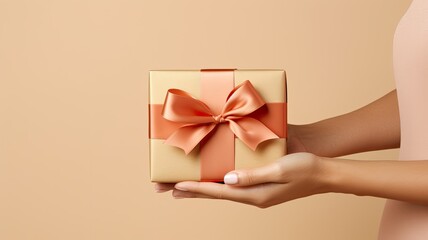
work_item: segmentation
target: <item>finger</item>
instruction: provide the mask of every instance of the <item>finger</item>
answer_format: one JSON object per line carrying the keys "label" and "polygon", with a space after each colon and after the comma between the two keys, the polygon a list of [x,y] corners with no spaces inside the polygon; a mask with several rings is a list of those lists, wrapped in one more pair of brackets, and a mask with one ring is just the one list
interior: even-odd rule
{"label": "finger", "polygon": [[172,190],[173,189],[175,184],[171,183],[155,183],[154,186],[156,192],[160,193]]}
{"label": "finger", "polygon": [[197,193],[185,191],[181,191],[181,190],[174,189],[172,193],[172,195],[175,199],[192,198],[198,198],[213,199],[213,197],[208,195]]}
{"label": "finger", "polygon": [[181,182],[176,184],[175,188],[181,191],[186,192],[208,196],[209,198],[230,200],[243,203],[252,204],[256,203],[260,200],[261,190],[264,186],[260,185],[248,187],[238,187],[230,186],[225,184],[221,184],[209,182]]}
{"label": "finger", "polygon": [[259,168],[247,169],[235,170],[228,173],[224,176],[224,183],[228,185],[241,186],[250,186],[259,184],[264,183],[276,182],[280,181],[281,173],[281,166],[277,161],[268,165]]}

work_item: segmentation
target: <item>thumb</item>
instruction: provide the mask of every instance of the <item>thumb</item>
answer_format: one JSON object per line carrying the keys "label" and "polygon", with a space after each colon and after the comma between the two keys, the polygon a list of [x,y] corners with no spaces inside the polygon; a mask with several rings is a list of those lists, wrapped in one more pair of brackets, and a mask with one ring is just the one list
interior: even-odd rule
{"label": "thumb", "polygon": [[263,183],[276,182],[280,180],[281,172],[281,166],[276,162],[265,166],[257,168],[251,169],[235,170],[228,173],[224,176],[224,183],[228,185],[241,186],[248,186],[255,185]]}

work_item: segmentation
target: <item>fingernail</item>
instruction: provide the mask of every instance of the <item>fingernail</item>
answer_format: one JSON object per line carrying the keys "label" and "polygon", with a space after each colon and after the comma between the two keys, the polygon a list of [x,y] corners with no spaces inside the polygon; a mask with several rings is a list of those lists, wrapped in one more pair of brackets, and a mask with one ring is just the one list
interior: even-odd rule
{"label": "fingernail", "polygon": [[176,184],[174,187],[179,190],[182,191],[188,191],[188,189],[184,186],[183,186],[180,184]]}
{"label": "fingernail", "polygon": [[161,186],[163,185],[156,184],[155,183],[154,188],[157,193],[161,193],[170,190],[163,187]]}
{"label": "fingernail", "polygon": [[175,199],[181,199],[185,198],[182,193],[181,193],[174,191],[173,190],[172,195],[174,198]]}
{"label": "fingernail", "polygon": [[224,183],[227,184],[237,184],[238,182],[238,175],[235,173],[229,173],[224,176]]}
{"label": "fingernail", "polygon": [[162,193],[168,191],[164,189],[156,189],[154,190],[158,193]]}

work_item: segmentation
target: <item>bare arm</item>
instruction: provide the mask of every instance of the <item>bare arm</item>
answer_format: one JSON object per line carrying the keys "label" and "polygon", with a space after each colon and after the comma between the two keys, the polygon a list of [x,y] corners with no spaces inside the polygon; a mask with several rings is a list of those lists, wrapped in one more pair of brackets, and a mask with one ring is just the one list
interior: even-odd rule
{"label": "bare arm", "polygon": [[326,173],[330,172],[334,173],[327,182],[329,192],[333,192],[348,193],[363,196],[373,196],[423,204],[428,204],[428,160],[416,161],[361,161],[337,159],[324,159]]}
{"label": "bare arm", "polygon": [[[400,144],[400,127],[397,95],[395,90],[377,100],[359,109],[349,113],[307,125],[290,125],[289,129],[291,144],[298,140],[304,147],[304,149],[299,149],[321,156],[333,157],[368,151],[394,148],[398,148]],[[292,150],[296,146],[290,146]]]}

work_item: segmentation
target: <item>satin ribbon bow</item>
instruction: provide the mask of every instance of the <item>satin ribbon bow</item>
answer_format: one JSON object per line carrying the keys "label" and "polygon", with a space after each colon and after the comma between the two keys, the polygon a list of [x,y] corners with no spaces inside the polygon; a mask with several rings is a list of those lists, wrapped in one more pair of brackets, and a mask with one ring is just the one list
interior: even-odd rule
{"label": "satin ribbon bow", "polygon": [[228,124],[233,133],[250,148],[254,151],[261,142],[271,139],[280,138],[257,119],[246,116],[266,104],[249,81],[247,80],[233,89],[230,93],[219,115],[215,115],[209,107],[201,101],[196,99],[186,92],[178,89],[169,89],[166,96],[164,106],[162,112],[162,116],[167,120],[185,124],[176,130],[166,139],[165,143],[183,149],[186,154],[190,153],[198,143],[208,135],[219,124]]}

